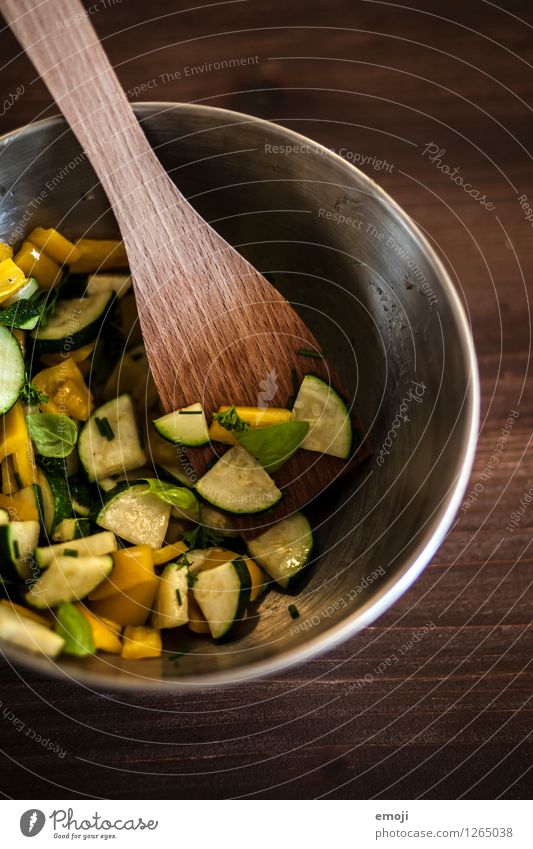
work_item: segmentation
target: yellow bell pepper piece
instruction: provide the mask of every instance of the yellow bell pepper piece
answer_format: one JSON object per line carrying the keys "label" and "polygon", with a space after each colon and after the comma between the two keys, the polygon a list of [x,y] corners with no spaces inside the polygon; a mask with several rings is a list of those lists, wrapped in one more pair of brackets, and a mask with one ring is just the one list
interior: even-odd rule
{"label": "yellow bell pepper piece", "polygon": [[0,426],[0,462],[11,454],[15,481],[17,474],[20,481],[19,487],[28,487],[37,482],[37,472],[33,447],[27,428],[23,407],[20,401],[17,401],[13,407],[3,416]]}
{"label": "yellow bell pepper piece", "polygon": [[[236,407],[236,411],[240,418],[252,427],[264,427],[270,425],[283,423],[292,420],[293,415],[291,410],[279,408]],[[209,435],[211,440],[228,444],[235,445],[239,444],[237,439],[233,432],[225,430],[218,422],[213,421],[209,429]],[[231,407],[227,406],[221,406],[218,410],[219,414],[225,412]]]}
{"label": "yellow bell pepper piece", "polygon": [[93,351],[95,346],[96,342],[92,342],[70,353],[68,358],[61,353],[51,354],[45,354],[41,355],[41,361],[47,365],[52,366],[60,364],[67,359],[72,359],[77,365],[87,359]]}
{"label": "yellow bell pepper piece", "polygon": [[2,480],[2,493],[5,495],[11,495],[19,489],[14,473],[11,457],[5,457],[0,464]]}
{"label": "yellow bell pepper piece", "polygon": [[179,541],[172,544],[165,545],[163,547],[152,552],[154,566],[159,566],[181,556],[188,548],[184,542]]}
{"label": "yellow bell pepper piece", "polygon": [[126,659],[136,659],[156,657],[161,657],[162,645],[161,635],[159,630],[147,627],[126,627],[123,636],[123,643],[121,656]]}
{"label": "yellow bell pepper piece", "polygon": [[139,584],[156,580],[153,561],[152,550],[147,544],[116,550],[113,554],[114,566],[111,575],[94,590],[89,596],[90,601],[102,600],[118,593],[124,592]]}
{"label": "yellow bell pepper piece", "polygon": [[122,644],[118,634],[121,630],[121,626],[108,620],[104,620],[94,615],[82,603],[77,603],[76,606],[87,620],[91,628],[95,648],[113,654],[120,654],[122,649]]}
{"label": "yellow bell pepper piece", "polygon": [[82,374],[76,362],[70,357],[64,359],[58,364],[42,370],[35,375],[32,382],[43,393],[48,396],[49,401],[40,405],[41,409],[45,412],[52,412],[57,413],[61,411],[59,405],[53,400],[59,390],[67,381],[72,380],[78,387],[81,393],[86,393],[89,398],[89,391],[86,385]]}
{"label": "yellow bell pepper piece", "polygon": [[8,510],[11,521],[24,521],[28,520],[39,521],[39,512],[35,502],[35,492],[33,487],[26,487],[22,489],[10,496],[1,494],[0,497],[0,507]]}
{"label": "yellow bell pepper piece", "polygon": [[51,619],[37,613],[19,604],[5,599],[1,599],[0,604],[9,607],[12,611],[18,615],[32,620],[45,627],[49,628],[53,627],[53,622]]}
{"label": "yellow bell pepper piece", "polygon": [[27,280],[23,270],[9,257],[0,262],[0,304],[14,294],[26,284]]}
{"label": "yellow bell pepper piece", "polygon": [[90,603],[90,611],[99,617],[113,620],[123,626],[132,625],[144,625],[151,611],[159,583],[159,578],[155,576],[151,579],[136,585],[124,592],[115,594],[103,599],[95,601]]}
{"label": "yellow bell pepper piece", "polygon": [[254,602],[261,594],[265,584],[265,574],[255,561],[246,557],[244,559],[250,575],[251,581],[251,585],[250,602]]}
{"label": "yellow bell pepper piece", "polygon": [[116,240],[103,240],[81,239],[76,242],[76,247],[80,252],[80,257],[69,265],[70,271],[76,273],[86,273],[114,269],[128,269],[128,261],[123,242]]}
{"label": "yellow bell pepper piece", "polygon": [[203,634],[210,633],[209,625],[194,597],[192,590],[190,590],[188,594],[188,612],[189,620],[187,624],[189,629],[194,633]]}
{"label": "yellow bell pepper piece", "polygon": [[31,232],[28,238],[31,243],[42,250],[51,258],[61,265],[68,262],[74,262],[81,258],[81,251],[70,241],[53,228],[46,229],[38,227]]}
{"label": "yellow bell pepper piece", "polygon": [[24,241],[21,248],[14,258],[16,264],[28,277],[32,276],[36,278],[41,288],[50,289],[62,279],[62,273],[59,264],[44,252],[29,241]]}
{"label": "yellow bell pepper piece", "polygon": [[5,243],[0,242],[0,262],[4,261],[3,260],[12,258],[13,254],[13,248]]}
{"label": "yellow bell pepper piece", "polygon": [[60,386],[53,398],[53,403],[57,405],[60,410],[65,410],[67,414],[81,421],[85,421],[91,416],[93,397],[83,381],[83,387],[77,382],[69,378]]}

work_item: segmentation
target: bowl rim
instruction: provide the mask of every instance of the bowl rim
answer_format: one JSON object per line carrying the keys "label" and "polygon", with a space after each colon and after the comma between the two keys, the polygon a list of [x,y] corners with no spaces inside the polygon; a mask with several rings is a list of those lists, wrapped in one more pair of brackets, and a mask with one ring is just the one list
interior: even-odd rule
{"label": "bowl rim", "polygon": [[[330,651],[371,624],[399,599],[421,574],[447,535],[460,504],[470,477],[476,450],[480,413],[480,384],[473,338],[465,309],[446,269],[429,241],[414,221],[382,187],[353,164],[320,143],[283,125],[242,112],[203,104],[166,101],[138,101],[130,103],[137,115],[153,115],[155,108],[161,114],[179,109],[227,118],[232,125],[253,123],[273,129],[291,138],[299,145],[310,145],[327,159],[334,159],[345,170],[357,173],[358,179],[380,199],[419,243],[438,277],[457,326],[459,341],[467,372],[467,385],[463,404],[466,420],[461,451],[458,457],[454,482],[438,506],[438,518],[430,520],[418,545],[396,574],[380,586],[376,595],[328,630],[277,656],[252,662],[234,670],[222,670],[208,674],[171,679],[127,679],[122,671],[117,679],[92,671],[86,671],[81,663],[75,671],[56,665],[52,659],[30,653],[5,643],[0,652],[12,669],[11,659],[17,664],[47,676],[106,690],[135,691],[186,691],[233,685],[281,672]],[[59,114],[34,121],[0,135],[0,143],[5,144],[20,135],[26,135],[57,123],[69,128],[66,119]]]}

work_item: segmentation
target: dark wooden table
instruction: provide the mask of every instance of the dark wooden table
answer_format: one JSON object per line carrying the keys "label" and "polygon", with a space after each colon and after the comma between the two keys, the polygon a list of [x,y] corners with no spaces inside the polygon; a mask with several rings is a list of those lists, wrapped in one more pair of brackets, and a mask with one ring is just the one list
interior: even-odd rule
{"label": "dark wooden table", "polygon": [[[372,0],[252,0],[214,4],[202,10],[179,0],[108,0],[93,5],[92,18],[131,99],[201,101],[257,114],[284,123],[338,150],[345,147],[400,202],[436,243],[464,297],[476,339],[482,383],[482,424],[468,510],[460,511],[451,534],[416,585],[381,620],[332,653],[282,675],[230,689],[187,696],[93,693],[70,685],[37,678],[3,663],[0,668],[2,791],[19,798],[110,797],[400,797],[525,797],[531,787],[532,650],[531,604],[533,500],[530,442],[533,412],[529,367],[530,341],[528,287],[533,261],[533,229],[518,198],[525,194],[532,205],[533,10],[527,0],[505,0],[505,10],[482,0],[414,0],[406,6]],[[3,111],[2,131],[53,112],[47,93],[7,32],[0,33],[2,99],[24,85],[24,93]],[[430,620],[437,627],[382,676],[373,671]],[[430,143],[444,150],[439,159],[471,184],[471,196],[423,152]],[[519,413],[493,470],[487,468],[511,410]],[[345,696],[346,686],[369,671],[375,678],[360,693]],[[29,727],[64,750],[54,754],[25,733]],[[514,530],[508,528],[512,514],[520,511],[526,505]],[[370,157],[389,163],[377,171]]]}

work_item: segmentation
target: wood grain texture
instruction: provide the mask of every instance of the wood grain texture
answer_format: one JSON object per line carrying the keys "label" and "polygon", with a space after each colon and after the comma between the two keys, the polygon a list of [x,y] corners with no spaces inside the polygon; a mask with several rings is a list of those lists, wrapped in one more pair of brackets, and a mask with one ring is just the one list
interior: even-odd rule
{"label": "wood grain texture", "polygon": [[[0,10],[66,117],[100,179],[113,208],[125,244],[131,270],[141,327],[150,365],[163,407],[168,411],[200,401],[209,415],[225,402],[256,406],[268,386],[270,406],[284,407],[293,391],[291,374],[298,360],[298,348],[322,353],[313,335],[283,296],[203,219],[173,184],[148,143],[90,21],[78,0],[0,0]],[[310,451],[298,451],[283,474],[284,500],[267,521],[276,521],[300,508],[326,489],[343,471],[347,464],[332,457],[319,458]],[[188,452],[199,473],[205,469],[205,452]],[[339,386],[339,379],[329,367],[321,369],[332,386]],[[256,526],[256,519],[240,517],[241,527]],[[75,27],[64,23],[75,19]]]}
{"label": "wood grain texture", "polygon": [[[340,151],[385,161],[392,167],[378,171],[366,160],[360,167],[379,181],[434,239],[462,293],[474,331],[482,380],[483,409],[478,454],[466,495],[479,490],[420,579],[375,625],[321,658],[281,675],[228,689],[186,695],[91,693],[65,683],[50,682],[2,664],[0,700],[20,723],[0,715],[3,754],[2,791],[17,798],[104,797],[272,797],[402,798],[526,798],[531,792],[532,655],[531,604],[533,510],[529,507],[515,531],[505,529],[532,482],[530,443],[533,423],[527,270],[533,266],[533,239],[516,196],[533,193],[531,177],[533,58],[531,7],[525,0],[510,0],[504,10],[478,0],[414,0],[420,10],[345,0],[243,3],[187,12],[188,4],[129,0],[94,16],[94,22],[130,99],[204,100],[280,121]],[[5,97],[23,83],[25,90],[2,118],[6,130],[55,111],[48,94],[34,76],[9,32],[0,33]],[[430,141],[446,150],[445,160],[496,203],[496,219],[422,155]],[[487,476],[487,467],[512,409],[520,411],[499,462]],[[186,74],[185,68],[257,55],[259,62]],[[57,742],[66,752],[61,759],[34,741],[28,728]],[[437,625],[409,651],[399,653],[428,621]],[[367,674],[372,682],[358,690],[353,684]],[[380,666],[394,655],[399,659],[379,674]]]}

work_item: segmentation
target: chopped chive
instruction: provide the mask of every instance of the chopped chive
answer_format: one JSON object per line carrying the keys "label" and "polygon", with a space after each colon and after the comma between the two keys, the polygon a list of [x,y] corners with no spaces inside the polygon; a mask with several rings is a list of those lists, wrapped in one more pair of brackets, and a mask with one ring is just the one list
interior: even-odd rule
{"label": "chopped chive", "polygon": [[182,600],[181,593],[179,589],[176,589],[176,594],[178,605],[181,606],[182,604]]}
{"label": "chopped chive", "polygon": [[292,387],[294,397],[298,394],[299,388],[299,381],[296,369],[293,368],[291,371]]}
{"label": "chopped chive", "polygon": [[169,654],[169,659],[172,660],[176,660],[189,653],[189,649],[183,649],[183,650],[175,652],[171,654]]}
{"label": "chopped chive", "polygon": [[298,349],[297,352],[298,355],[301,356],[319,359],[325,359],[325,355],[321,352],[307,349]]}
{"label": "chopped chive", "polygon": [[78,557],[80,553],[76,550],[72,549],[64,549],[63,551],[63,555],[65,556],[74,557]]}
{"label": "chopped chive", "polygon": [[19,547],[18,542],[15,538],[13,541],[13,551],[16,559],[19,559],[20,555],[20,551]]}
{"label": "chopped chive", "polygon": [[192,588],[197,581],[198,580],[197,576],[189,572],[187,577],[188,587]]}
{"label": "chopped chive", "polygon": [[185,410],[182,410],[178,411],[180,415],[199,415],[203,412],[200,410],[188,410],[190,411]]}
{"label": "chopped chive", "polygon": [[288,611],[292,619],[295,619],[299,618],[300,614],[298,609],[295,604],[291,604],[289,605],[288,606]]}
{"label": "chopped chive", "polygon": [[116,437],[107,417],[99,418],[95,416],[95,422],[101,435],[109,441],[111,441]]}
{"label": "chopped chive", "polygon": [[14,473],[13,471],[13,476],[18,489],[22,489],[23,487],[21,479],[19,473],[15,471]]}

